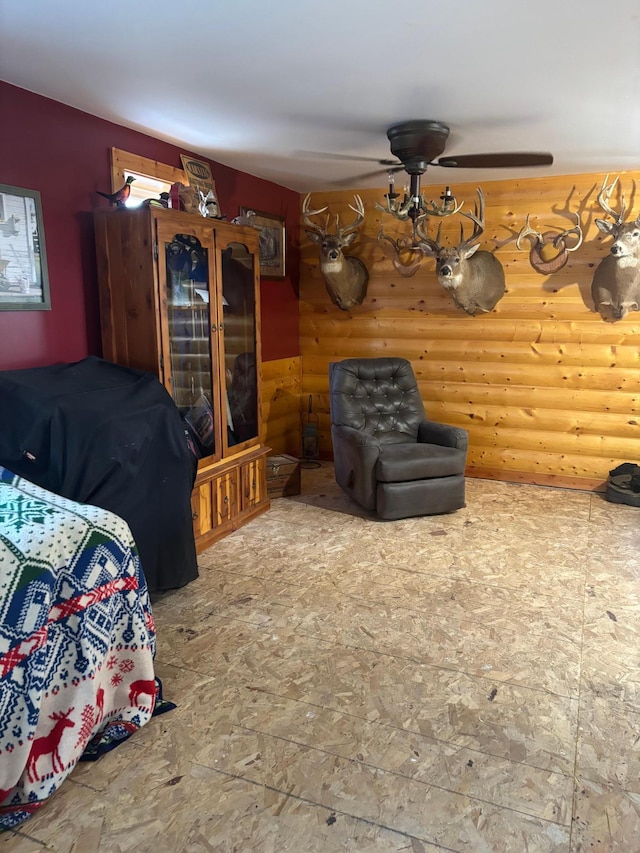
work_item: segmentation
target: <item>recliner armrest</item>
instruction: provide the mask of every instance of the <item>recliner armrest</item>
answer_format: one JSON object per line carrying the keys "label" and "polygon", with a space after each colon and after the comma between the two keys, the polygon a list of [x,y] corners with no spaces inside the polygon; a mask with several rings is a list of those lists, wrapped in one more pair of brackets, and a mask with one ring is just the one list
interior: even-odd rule
{"label": "recliner armrest", "polygon": [[468,433],[465,429],[441,423],[425,420],[419,425],[417,440],[422,443],[427,443],[456,448],[466,452],[468,448]]}
{"label": "recliner armrest", "polygon": [[333,424],[331,429],[336,480],[344,491],[366,509],[374,510],[376,505],[376,483],[375,468],[380,452],[380,444],[371,434],[349,426]]}
{"label": "recliner armrest", "polygon": [[371,446],[379,448],[381,443],[371,434],[346,425],[339,425],[333,424],[332,429],[334,435],[354,446]]}

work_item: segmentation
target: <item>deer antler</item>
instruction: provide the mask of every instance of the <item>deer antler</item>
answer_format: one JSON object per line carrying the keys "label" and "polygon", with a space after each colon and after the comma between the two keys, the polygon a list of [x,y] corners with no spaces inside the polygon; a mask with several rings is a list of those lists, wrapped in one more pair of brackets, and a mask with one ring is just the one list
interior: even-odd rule
{"label": "deer antler", "polygon": [[401,202],[394,201],[387,196],[387,202],[386,206],[381,205],[378,203],[375,204],[375,208],[383,212],[389,213],[401,221],[406,221],[409,217],[409,210],[413,203],[412,199],[406,198]]}
{"label": "deer antler", "polygon": [[463,202],[449,210],[444,205],[438,206],[434,200],[431,200],[427,203],[431,206],[431,210],[426,210],[427,215],[441,217],[446,217],[459,213],[465,203]]}
{"label": "deer antler", "polygon": [[[413,198],[406,195],[402,202],[398,201],[393,201],[386,195],[387,202],[386,206],[376,203],[375,208],[380,211],[389,213],[401,221],[406,221],[409,217],[409,212],[413,205]],[[420,210],[424,212],[420,215],[427,215],[439,217],[447,217],[457,213],[461,210],[464,201],[448,210],[444,205],[439,205],[433,200],[427,201],[423,193],[420,197]]]}
{"label": "deer antler", "polygon": [[616,226],[624,223],[624,217],[626,210],[624,194],[622,192],[621,201],[621,209],[620,214],[610,207],[609,202],[612,193],[618,181],[619,177],[618,175],[608,187],[607,183],[609,175],[607,174],[604,180],[600,193],[598,194],[597,201],[602,210],[607,214],[614,218]]}
{"label": "deer antler", "polygon": [[528,236],[534,236],[539,243],[543,243],[543,235],[529,226],[530,214],[527,213],[525,225],[520,231],[515,244],[520,251],[522,249],[521,240]]}
{"label": "deer antler", "polygon": [[336,216],[336,235],[340,240],[348,234],[356,230],[364,219],[364,205],[360,196],[354,193],[354,198],[356,207],[350,204],[348,207],[356,213],[356,218],[349,226],[341,226],[340,223],[339,216]]}
{"label": "deer antler", "polygon": [[[381,226],[378,233],[378,241],[385,240],[390,243],[394,250],[394,256],[392,260],[394,267],[402,276],[407,277],[414,275],[421,263],[423,251],[419,245],[414,245],[411,238],[406,236],[402,236],[395,240],[385,234]],[[419,252],[419,257],[408,263],[403,263],[400,258],[402,252],[412,254],[416,252]]]}
{"label": "deer antler", "polygon": [[309,202],[311,193],[308,193],[303,202],[302,212],[305,225],[316,234],[324,239],[328,229],[328,216],[324,229],[316,223],[311,221],[310,217],[322,213],[327,210],[327,206],[316,210],[309,210]]}
{"label": "deer antler", "polygon": [[50,719],[56,720],[60,720],[65,719],[74,711],[74,705],[65,712],[54,712],[49,715]]}
{"label": "deer antler", "polygon": [[460,225],[460,239],[459,248],[461,251],[469,248],[478,241],[484,231],[485,224],[484,213],[484,196],[482,188],[478,187],[477,191],[479,202],[474,204],[474,213],[462,213],[461,215],[469,219],[474,223],[474,227],[472,235],[468,238],[464,239],[463,224]]}
{"label": "deer antler", "polygon": [[441,250],[440,239],[441,234],[442,222],[439,223],[435,241],[428,236],[426,228],[428,221],[428,214],[425,214],[416,220],[414,227],[414,233],[419,242],[418,247],[427,254],[436,255]]}
{"label": "deer antler", "polygon": [[569,214],[576,217],[576,226],[561,232],[554,240],[554,247],[558,248],[560,242],[565,243],[565,239],[569,234],[576,233],[577,241],[575,245],[571,247],[564,245],[563,248],[568,252],[576,251],[582,244],[583,240],[583,235],[579,213]]}

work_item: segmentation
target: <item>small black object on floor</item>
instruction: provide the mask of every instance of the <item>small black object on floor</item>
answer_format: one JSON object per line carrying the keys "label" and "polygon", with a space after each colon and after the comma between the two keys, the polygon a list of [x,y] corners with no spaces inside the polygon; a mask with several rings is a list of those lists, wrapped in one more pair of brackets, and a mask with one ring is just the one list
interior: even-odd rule
{"label": "small black object on floor", "polygon": [[605,496],[607,501],[638,507],[640,507],[640,465],[632,463],[623,463],[610,471],[606,486]]}

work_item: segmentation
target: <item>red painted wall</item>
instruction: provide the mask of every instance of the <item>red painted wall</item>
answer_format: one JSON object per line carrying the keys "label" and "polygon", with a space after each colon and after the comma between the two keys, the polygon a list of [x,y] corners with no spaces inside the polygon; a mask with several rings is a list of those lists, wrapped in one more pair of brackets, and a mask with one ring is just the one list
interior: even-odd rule
{"label": "red painted wall", "polygon": [[[92,217],[93,208],[109,204],[96,194],[96,190],[110,191],[110,148],[115,147],[181,168],[180,153],[202,156],[9,85],[0,81],[0,115],[12,117],[0,137],[0,183],[37,190],[41,193],[52,311],[0,311],[0,370],[39,366],[61,361],[76,361],[90,354],[101,355],[98,300]],[[283,280],[263,280],[261,286],[263,360],[299,356],[298,270],[299,193],[213,162],[211,163],[221,210],[229,220],[238,214],[239,204],[285,216],[287,240],[287,277]]]}

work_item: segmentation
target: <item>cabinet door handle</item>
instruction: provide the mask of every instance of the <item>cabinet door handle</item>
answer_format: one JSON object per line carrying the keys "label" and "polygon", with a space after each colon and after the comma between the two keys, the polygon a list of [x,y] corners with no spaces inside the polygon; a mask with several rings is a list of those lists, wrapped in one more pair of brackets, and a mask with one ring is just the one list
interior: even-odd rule
{"label": "cabinet door handle", "polygon": [[199,515],[200,514],[196,511],[195,510],[192,514],[192,518],[194,521],[198,519]]}
{"label": "cabinet door handle", "polygon": [[219,329],[222,330],[224,330],[224,322],[221,322],[219,325]]}
{"label": "cabinet door handle", "polygon": [[216,324],[212,324],[211,329],[212,332],[216,332],[217,331],[217,327]]}

